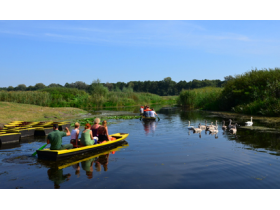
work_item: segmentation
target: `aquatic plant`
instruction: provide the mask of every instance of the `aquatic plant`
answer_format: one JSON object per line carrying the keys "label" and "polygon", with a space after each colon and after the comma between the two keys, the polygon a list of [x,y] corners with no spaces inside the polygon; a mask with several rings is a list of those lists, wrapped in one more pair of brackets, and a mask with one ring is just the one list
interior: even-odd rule
{"label": "aquatic plant", "polygon": [[[111,119],[118,120],[122,119],[123,120],[138,119],[142,116],[108,116],[104,117],[101,117],[100,120],[100,124],[102,124],[102,121],[105,120],[109,120]],[[75,120],[71,123],[71,126],[74,126],[75,122],[77,122],[82,126],[83,126],[88,123],[93,124],[94,120],[96,117],[92,118],[87,118]],[[108,122],[109,124],[111,123],[109,122]]]}

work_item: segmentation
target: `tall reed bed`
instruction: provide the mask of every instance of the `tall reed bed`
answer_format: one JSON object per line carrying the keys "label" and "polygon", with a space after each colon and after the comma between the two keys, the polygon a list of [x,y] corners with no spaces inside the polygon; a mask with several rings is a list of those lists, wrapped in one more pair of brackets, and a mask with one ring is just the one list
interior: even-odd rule
{"label": "tall reed bed", "polygon": [[48,106],[51,104],[52,100],[52,99],[49,93],[44,92],[32,91],[0,91],[0,101],[13,102],[18,103],[31,104],[43,106]]}
{"label": "tall reed bed", "polygon": [[190,90],[182,90],[177,100],[177,104],[182,106],[188,109],[199,109],[214,110],[218,110],[219,108],[219,98],[222,91],[222,88],[212,87],[204,87],[206,88],[202,88]]}
{"label": "tall reed bed", "polygon": [[96,94],[95,93],[89,94],[84,91],[73,88],[62,88],[48,88],[43,90],[37,91],[0,91],[0,101],[14,102],[19,103],[31,104],[44,106],[55,107],[74,107],[87,109],[91,108],[102,107],[131,106],[135,105],[152,104],[158,104],[166,102],[162,97],[154,94],[146,93],[136,93],[128,91],[124,92],[121,91],[109,92],[104,95]]}

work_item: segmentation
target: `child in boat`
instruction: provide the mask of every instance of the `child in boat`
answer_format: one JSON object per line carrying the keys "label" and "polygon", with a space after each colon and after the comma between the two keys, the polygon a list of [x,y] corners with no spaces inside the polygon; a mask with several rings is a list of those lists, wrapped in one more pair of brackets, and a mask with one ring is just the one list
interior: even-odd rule
{"label": "child in boat", "polygon": [[97,131],[98,137],[98,143],[102,143],[104,141],[109,141],[107,140],[111,139],[108,133],[107,122],[105,119],[102,123],[102,126],[99,126]]}
{"label": "child in boat", "polygon": [[57,150],[72,149],[73,147],[73,145],[72,144],[68,144],[62,145],[62,137],[66,136],[70,136],[70,132],[68,128],[66,127],[65,129],[67,132],[68,133],[64,132],[58,130],[58,124],[53,124],[53,130],[47,137],[47,144],[51,144],[50,149],[51,150]]}
{"label": "child in boat", "polygon": [[90,146],[95,144],[96,142],[97,141],[93,138],[92,131],[90,129],[91,126],[88,122],[85,126],[85,130],[82,132],[80,142],[81,140],[81,145],[84,146]]}
{"label": "child in boat", "polygon": [[72,130],[71,134],[71,138],[70,142],[73,146],[80,145],[80,140],[78,139],[79,133],[79,129],[80,125],[77,121],[75,124],[75,129]]}
{"label": "child in boat", "polygon": [[99,118],[95,118],[94,121],[94,123],[91,127],[93,137],[97,137],[97,132],[98,128],[100,125],[99,126],[100,120]]}

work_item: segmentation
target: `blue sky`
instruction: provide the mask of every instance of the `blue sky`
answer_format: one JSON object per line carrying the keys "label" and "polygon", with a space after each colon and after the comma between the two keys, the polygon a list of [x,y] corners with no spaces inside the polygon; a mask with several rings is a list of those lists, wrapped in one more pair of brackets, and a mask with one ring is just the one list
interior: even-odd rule
{"label": "blue sky", "polygon": [[115,82],[143,81],[147,80],[154,81],[162,80],[166,77],[171,77],[174,81],[200,79],[218,79],[223,80],[225,76],[240,74],[255,68],[259,69],[280,67],[279,63],[280,53],[280,21],[245,21],[241,20],[233,21],[196,21],[192,20],[186,21],[162,21],[117,20],[107,21],[94,20],[86,21],[10,21],[1,20],[0,25],[0,87],[16,86],[20,84],[33,85],[40,82],[45,84],[56,83],[63,85],[67,82],[83,81],[89,84],[98,78],[103,82]]}

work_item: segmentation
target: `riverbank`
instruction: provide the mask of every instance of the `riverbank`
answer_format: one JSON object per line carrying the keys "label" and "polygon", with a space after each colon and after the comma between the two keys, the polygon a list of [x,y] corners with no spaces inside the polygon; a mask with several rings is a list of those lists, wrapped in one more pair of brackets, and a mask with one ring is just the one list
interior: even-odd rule
{"label": "riverbank", "polygon": [[66,120],[86,117],[90,117],[92,115],[91,114],[84,110],[78,108],[66,107],[57,108],[45,107],[36,105],[24,104],[8,102],[0,102],[0,127],[12,121],[20,120],[21,121],[64,121]]}
{"label": "riverbank", "polygon": [[274,117],[280,117],[280,82],[280,71],[279,67],[274,69],[252,70],[243,74],[234,76],[224,84],[223,88],[218,88],[212,87],[189,90],[183,90],[179,95],[177,103],[190,109],[199,109],[215,111],[231,111],[242,114],[255,115],[260,115]]}

